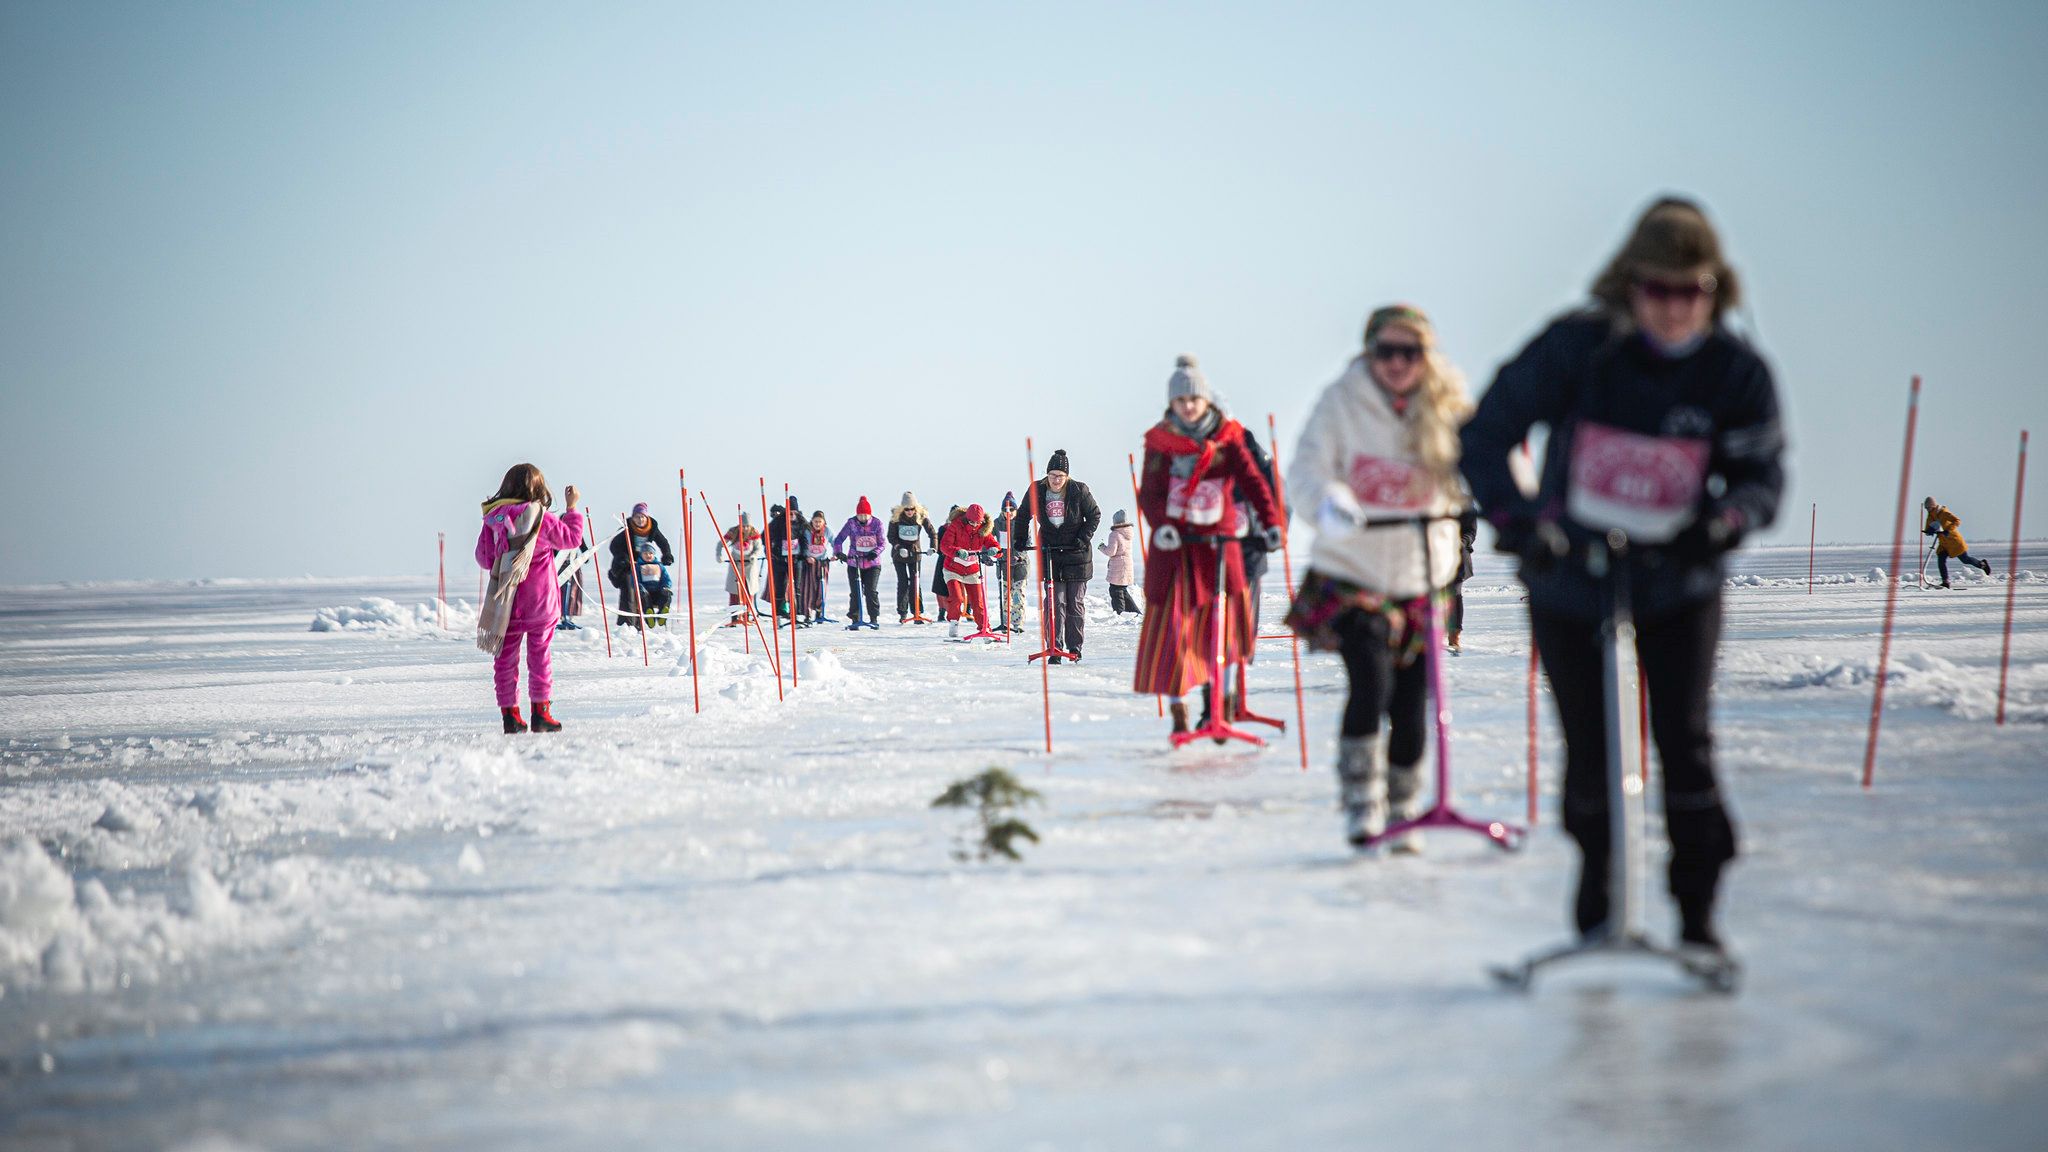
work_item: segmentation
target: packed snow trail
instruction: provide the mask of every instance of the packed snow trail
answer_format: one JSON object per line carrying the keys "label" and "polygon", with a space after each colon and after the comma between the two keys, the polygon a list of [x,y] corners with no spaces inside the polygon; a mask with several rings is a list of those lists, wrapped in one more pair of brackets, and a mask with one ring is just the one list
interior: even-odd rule
{"label": "packed snow trail", "polygon": [[[1562,937],[1572,856],[1555,823],[1555,737],[1544,714],[1546,804],[1528,851],[1506,856],[1474,837],[1431,836],[1422,857],[1357,859],[1342,842],[1328,763],[1343,674],[1333,657],[1305,661],[1314,769],[1299,772],[1291,750],[1169,749],[1153,700],[1127,691],[1137,618],[1112,616],[1097,585],[1087,662],[1052,670],[1055,756],[1043,755],[1038,676],[1021,647],[947,644],[936,627],[807,633],[799,688],[780,706],[764,654],[742,654],[737,628],[702,633],[703,714],[692,713],[682,630],[651,633],[655,665],[606,656],[597,629],[556,638],[558,736],[502,736],[463,604],[437,629],[427,579],[0,590],[0,1146],[175,1147],[214,1134],[253,1148],[425,1147],[739,1147],[1351,1148],[1391,1131],[1417,1149],[1505,1139],[1534,1148],[2037,1147],[2048,1053],[2048,780],[2048,549],[2025,552],[2006,728],[1990,724],[2004,585],[1963,575],[1955,592],[1904,595],[1876,791],[1855,787],[1875,653],[1878,548],[1822,550],[1828,582],[1806,594],[1803,547],[1738,555],[1719,688],[1720,754],[1745,843],[1728,885],[1724,927],[1747,972],[1733,999],[1648,967],[1559,970],[1527,997],[1495,991],[1483,971]],[[1522,818],[1524,622],[1516,588],[1485,556],[1469,594],[1465,657],[1452,663],[1458,799],[1472,813]],[[957,864],[950,854],[968,816],[926,806],[948,783],[997,764],[1046,795],[1021,814],[1042,837],[1019,865]],[[1253,673],[1253,703],[1275,713],[1293,681],[1280,644]],[[698,572],[699,620],[721,620],[718,568]],[[1670,906],[1657,890],[1646,923],[1668,939]]]}

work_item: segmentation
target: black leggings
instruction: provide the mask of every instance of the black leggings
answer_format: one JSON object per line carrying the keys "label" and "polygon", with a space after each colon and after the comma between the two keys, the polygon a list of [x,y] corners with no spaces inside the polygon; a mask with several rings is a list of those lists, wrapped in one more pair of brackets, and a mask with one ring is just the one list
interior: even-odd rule
{"label": "black leggings", "polygon": [[1334,623],[1341,638],[1340,652],[1348,673],[1349,691],[1341,732],[1345,738],[1376,736],[1383,715],[1390,719],[1389,764],[1405,766],[1418,763],[1424,754],[1427,719],[1426,666],[1420,657],[1404,668],[1397,665],[1394,652],[1388,647],[1389,629],[1385,615],[1351,610]]}
{"label": "black leggings", "polygon": [[[1702,923],[1711,912],[1721,870],[1737,853],[1736,833],[1719,797],[1714,768],[1710,711],[1712,679],[1722,617],[1719,594],[1683,607],[1667,616],[1637,622],[1636,653],[1648,693],[1651,734],[1662,770],[1667,831],[1672,847],[1667,883],[1684,916]],[[1531,618],[1540,656],[1551,687],[1566,744],[1563,825],[1583,851],[1588,872],[1606,873],[1610,844],[1600,623],[1534,611]]]}
{"label": "black leggings", "polygon": [[[1937,547],[1937,566],[1942,583],[1946,584],[1950,582],[1948,566],[1951,559],[1948,555],[1940,553]],[[1970,567],[1982,567],[1981,562],[1966,551],[1952,558]]]}
{"label": "black leggings", "polygon": [[896,576],[896,604],[899,617],[922,614],[918,610],[920,603],[921,552],[912,551],[908,556],[896,555],[892,557]]}

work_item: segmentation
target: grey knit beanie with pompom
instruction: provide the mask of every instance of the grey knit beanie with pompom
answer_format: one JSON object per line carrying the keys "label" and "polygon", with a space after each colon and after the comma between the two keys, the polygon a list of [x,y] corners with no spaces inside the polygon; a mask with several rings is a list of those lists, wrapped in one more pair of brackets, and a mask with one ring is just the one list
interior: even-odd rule
{"label": "grey knit beanie with pompom", "polygon": [[1177,357],[1176,367],[1168,383],[1168,402],[1187,396],[1196,396],[1213,401],[1213,395],[1206,377],[1202,372],[1194,355],[1184,353]]}

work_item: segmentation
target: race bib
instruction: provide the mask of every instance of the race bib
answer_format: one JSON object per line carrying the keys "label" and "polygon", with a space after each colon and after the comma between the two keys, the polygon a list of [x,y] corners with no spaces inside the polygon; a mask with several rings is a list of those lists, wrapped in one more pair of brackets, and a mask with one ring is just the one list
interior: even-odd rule
{"label": "race bib", "polygon": [[1066,513],[1066,501],[1063,496],[1055,495],[1049,495],[1046,502],[1045,509],[1047,518],[1056,524],[1063,523]]}
{"label": "race bib", "polygon": [[920,526],[915,524],[898,524],[897,529],[897,535],[900,541],[913,542],[917,540],[921,531]]}
{"label": "race bib", "polygon": [[814,543],[808,546],[808,554],[814,559],[822,559],[830,554],[830,550],[828,545]]}
{"label": "race bib", "polygon": [[1228,504],[1225,482],[1209,478],[1191,486],[1188,478],[1175,478],[1170,482],[1167,503],[1168,517],[1195,526],[1212,526],[1222,522]]}
{"label": "race bib", "polygon": [[662,576],[662,567],[656,563],[643,563],[638,566],[639,578],[644,582],[658,582]]}
{"label": "race bib", "polygon": [[1358,454],[1353,457],[1346,480],[1361,508],[1411,512],[1425,511],[1431,503],[1431,486],[1428,474],[1419,467],[1401,460]]}
{"label": "race bib", "polygon": [[1566,511],[1575,521],[1597,530],[1620,529],[1638,543],[1667,544],[1694,519],[1710,453],[1710,442],[1703,439],[1648,436],[1592,422],[1582,422],[1574,433]]}

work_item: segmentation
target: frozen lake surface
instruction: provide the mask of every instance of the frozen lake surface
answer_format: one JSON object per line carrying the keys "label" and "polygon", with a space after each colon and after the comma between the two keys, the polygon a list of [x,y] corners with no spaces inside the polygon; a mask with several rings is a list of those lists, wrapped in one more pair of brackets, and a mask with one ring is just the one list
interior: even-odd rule
{"label": "frozen lake surface", "polygon": [[[2006,726],[1993,726],[2005,582],[1964,575],[1951,593],[1902,590],[1876,789],[1859,789],[1887,548],[1823,548],[1821,585],[1809,596],[1803,547],[1736,556],[1718,692],[1720,763],[1744,841],[1725,893],[1725,932],[1749,971],[1740,996],[1716,997],[1651,966],[1564,969],[1526,996],[1495,990],[1482,970],[1562,938],[1574,858],[1555,821],[1555,726],[1545,703],[1540,826],[1520,855],[1437,832],[1420,858],[1355,858],[1342,842],[1329,769],[1343,676],[1335,657],[1304,658],[1312,769],[1300,771],[1291,732],[1268,750],[1168,749],[1153,699],[1127,692],[1137,623],[1109,617],[1098,586],[1085,664],[1052,670],[1055,754],[1044,754],[1038,673],[1012,648],[944,644],[940,627],[800,633],[802,684],[780,704],[767,662],[732,630],[703,630],[699,715],[680,634],[655,634],[648,668],[631,633],[557,636],[557,736],[502,736],[466,603],[436,627],[431,580],[325,580],[0,589],[0,1148],[1135,1148],[2034,1149],[2048,1136],[2048,545],[2024,553]],[[1526,622],[1516,589],[1492,556],[1468,588],[1467,655],[1451,663],[1457,791],[1472,813],[1524,818]],[[926,807],[948,782],[996,764],[1045,793],[1022,865],[955,862],[963,816]],[[1265,643],[1253,676],[1255,705],[1292,716],[1287,644]],[[700,624],[724,615],[709,564],[699,572]],[[1668,934],[1672,913],[1656,882],[1649,925]],[[1269,629],[1285,606],[1277,572],[1266,584]]]}

